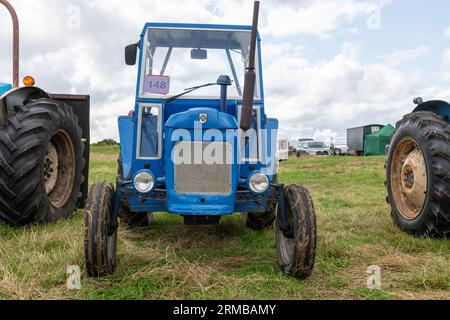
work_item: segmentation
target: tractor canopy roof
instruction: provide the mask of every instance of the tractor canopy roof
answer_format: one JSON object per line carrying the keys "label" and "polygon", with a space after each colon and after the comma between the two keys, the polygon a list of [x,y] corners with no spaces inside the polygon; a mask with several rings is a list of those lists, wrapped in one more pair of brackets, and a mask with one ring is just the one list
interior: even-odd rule
{"label": "tractor canopy roof", "polygon": [[143,37],[148,32],[147,36],[153,47],[160,48],[201,48],[218,49],[241,50],[244,43],[249,42],[249,35],[251,31],[251,26],[214,25],[196,24],[182,24],[160,23],[147,23],[143,31]]}

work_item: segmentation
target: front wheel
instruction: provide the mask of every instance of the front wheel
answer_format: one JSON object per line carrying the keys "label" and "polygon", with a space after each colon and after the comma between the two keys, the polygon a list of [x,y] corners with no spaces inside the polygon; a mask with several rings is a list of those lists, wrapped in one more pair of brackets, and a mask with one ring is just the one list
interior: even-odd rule
{"label": "front wheel", "polygon": [[93,185],[90,191],[86,206],[85,227],[85,256],[88,275],[92,277],[99,277],[113,274],[115,270],[116,264],[117,230],[112,231],[111,228],[112,219],[111,219],[114,195],[114,187],[106,182],[101,182]]}
{"label": "front wheel", "polygon": [[313,203],[308,191],[304,188],[297,185],[292,185],[285,188],[285,204],[286,224],[282,225],[278,216],[276,230],[276,244],[278,260],[278,264],[283,271],[292,276],[300,279],[304,279],[310,276],[314,270],[317,244],[317,238],[316,215]]}

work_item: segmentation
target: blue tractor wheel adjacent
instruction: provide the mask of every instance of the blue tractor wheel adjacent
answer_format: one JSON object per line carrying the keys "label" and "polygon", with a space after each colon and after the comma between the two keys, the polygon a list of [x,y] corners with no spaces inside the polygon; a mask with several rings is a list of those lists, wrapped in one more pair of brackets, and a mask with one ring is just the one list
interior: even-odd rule
{"label": "blue tractor wheel adjacent", "polygon": [[387,168],[387,181],[388,201],[392,208],[392,216],[395,224],[405,231],[415,235],[424,236],[450,236],[450,127],[447,117],[431,112],[415,112],[404,117],[397,125],[397,130],[390,146]]}
{"label": "blue tractor wheel adjacent", "polygon": [[278,260],[279,265],[282,270],[291,276],[301,279],[305,279],[311,275],[314,269],[317,245],[317,236],[316,215],[313,203],[308,191],[304,188],[297,185],[291,185],[286,187],[284,191],[285,199],[285,222],[280,221],[280,213],[279,211],[276,228],[276,244]]}
{"label": "blue tractor wheel adjacent", "polygon": [[100,182],[92,185],[86,205],[85,214],[85,256],[87,272],[90,277],[99,277],[113,274],[115,270],[116,264],[117,232],[117,228],[113,228],[112,214],[113,208],[114,190],[113,186],[106,182]]}

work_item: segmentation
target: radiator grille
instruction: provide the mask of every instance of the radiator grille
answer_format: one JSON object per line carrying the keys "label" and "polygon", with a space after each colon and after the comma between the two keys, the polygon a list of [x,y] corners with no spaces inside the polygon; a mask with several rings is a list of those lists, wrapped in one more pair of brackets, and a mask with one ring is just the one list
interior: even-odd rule
{"label": "radiator grille", "polygon": [[207,143],[203,142],[180,142],[175,146],[173,154],[175,182],[175,192],[179,194],[212,195],[229,195],[232,191],[232,168],[233,152],[232,145],[228,143],[218,142]]}

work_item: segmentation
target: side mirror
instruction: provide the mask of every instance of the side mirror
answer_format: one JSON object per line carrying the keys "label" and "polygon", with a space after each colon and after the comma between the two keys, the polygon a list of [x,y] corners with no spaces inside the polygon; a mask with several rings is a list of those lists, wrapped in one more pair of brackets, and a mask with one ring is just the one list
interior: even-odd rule
{"label": "side mirror", "polygon": [[139,43],[128,45],[125,49],[125,60],[126,64],[130,66],[134,66],[136,64],[137,50],[140,46],[140,42],[137,42]]}
{"label": "side mirror", "polygon": [[207,60],[208,58],[208,52],[207,50],[199,49],[193,49],[191,52],[191,59],[196,60]]}

